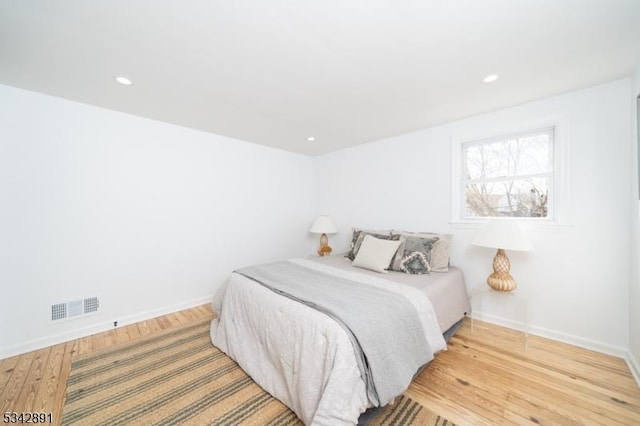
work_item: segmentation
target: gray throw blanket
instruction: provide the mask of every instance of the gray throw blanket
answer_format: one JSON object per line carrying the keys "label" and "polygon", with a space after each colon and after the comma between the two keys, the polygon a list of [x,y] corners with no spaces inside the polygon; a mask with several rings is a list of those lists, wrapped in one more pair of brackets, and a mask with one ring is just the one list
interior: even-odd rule
{"label": "gray throw blanket", "polygon": [[234,271],[282,295],[305,304],[330,316],[342,326],[352,341],[362,376],[365,382],[369,401],[375,405],[386,405],[395,397],[403,393],[420,367],[434,358],[413,304],[402,295],[389,290],[320,272],[286,261],[248,267]]}

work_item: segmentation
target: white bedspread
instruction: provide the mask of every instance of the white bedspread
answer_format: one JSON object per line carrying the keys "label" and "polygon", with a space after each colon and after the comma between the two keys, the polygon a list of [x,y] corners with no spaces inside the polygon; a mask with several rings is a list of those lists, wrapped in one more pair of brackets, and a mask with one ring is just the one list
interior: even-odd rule
{"label": "white bedspread", "polygon": [[[326,315],[307,306],[282,296],[238,274],[232,274],[214,297],[213,308],[218,316],[211,324],[211,337],[214,344],[231,357],[263,388],[288,406],[307,424],[329,425],[356,424],[358,418],[370,405],[351,342],[342,327]],[[446,348],[432,304],[424,294],[414,288],[352,271],[346,271],[303,259],[294,259],[296,264],[338,276],[387,288],[405,295],[416,307],[428,342],[435,353]]]}

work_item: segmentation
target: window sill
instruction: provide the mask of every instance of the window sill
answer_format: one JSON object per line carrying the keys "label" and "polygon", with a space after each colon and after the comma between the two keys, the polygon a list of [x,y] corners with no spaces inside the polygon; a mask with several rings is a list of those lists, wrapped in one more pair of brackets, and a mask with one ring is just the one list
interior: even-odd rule
{"label": "window sill", "polygon": [[[543,231],[564,232],[573,230],[576,226],[555,220],[545,220],[520,218],[519,222],[524,230],[533,231]],[[450,220],[449,223],[452,229],[457,230],[479,230],[484,228],[490,219],[464,220],[457,219],[455,220]]]}

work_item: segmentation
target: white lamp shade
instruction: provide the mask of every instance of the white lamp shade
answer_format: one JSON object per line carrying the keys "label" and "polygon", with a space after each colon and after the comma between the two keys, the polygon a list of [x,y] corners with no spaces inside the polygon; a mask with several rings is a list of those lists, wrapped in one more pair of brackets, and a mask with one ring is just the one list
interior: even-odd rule
{"label": "white lamp shade", "polygon": [[472,242],[473,245],[499,249],[521,251],[533,251],[534,249],[526,234],[522,229],[517,221],[505,219],[497,219],[489,222],[485,228],[477,233]]}
{"label": "white lamp shade", "polygon": [[326,215],[319,215],[316,219],[309,231],[310,233],[326,234],[337,233],[337,228],[335,224],[331,218]]}

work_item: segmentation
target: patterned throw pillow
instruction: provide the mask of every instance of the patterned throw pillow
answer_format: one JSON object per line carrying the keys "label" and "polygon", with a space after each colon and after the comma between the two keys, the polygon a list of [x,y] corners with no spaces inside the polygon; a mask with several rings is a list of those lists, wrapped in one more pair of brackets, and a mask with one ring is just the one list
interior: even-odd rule
{"label": "patterned throw pillow", "polygon": [[352,237],[347,254],[344,257],[349,259],[353,261],[355,258],[355,249],[356,243],[360,234],[363,231],[354,229],[353,232]]}
{"label": "patterned throw pillow", "polygon": [[432,252],[435,245],[438,241],[439,237],[426,238],[416,237],[406,237],[402,245],[403,252],[400,261],[399,269],[403,272],[411,274],[429,274],[431,269],[430,265]]}
{"label": "patterned throw pillow", "polygon": [[[397,231],[392,231],[392,235],[400,235],[402,241],[407,237],[412,237],[429,238],[438,237],[439,239],[434,246],[431,255],[430,263],[430,272],[447,272],[449,268],[449,249],[453,235],[449,234],[428,233],[426,232],[416,233]],[[397,271],[401,271],[400,266],[401,256],[397,256],[398,258],[393,261],[392,270]],[[402,253],[404,250],[402,244],[397,252]]]}
{"label": "patterned throw pillow", "polygon": [[366,235],[371,235],[377,238],[387,240],[399,240],[400,238],[398,235],[392,236],[390,231],[377,231],[369,230],[353,229],[353,233],[348,252],[344,257],[352,261],[354,260],[359,250],[363,240]]}

